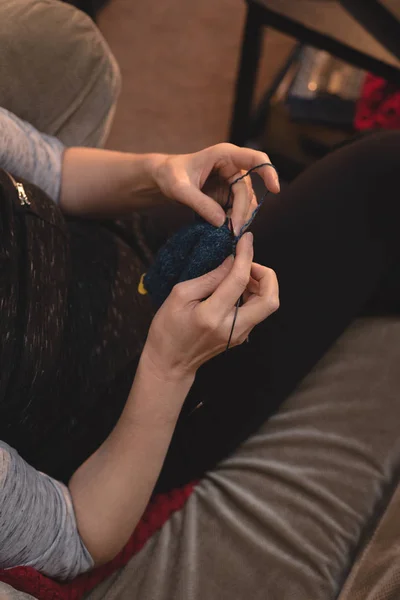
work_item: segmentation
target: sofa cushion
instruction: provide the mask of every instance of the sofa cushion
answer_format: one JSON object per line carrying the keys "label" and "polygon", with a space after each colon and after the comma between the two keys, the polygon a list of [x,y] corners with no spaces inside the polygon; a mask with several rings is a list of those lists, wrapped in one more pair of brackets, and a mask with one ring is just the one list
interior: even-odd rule
{"label": "sofa cushion", "polygon": [[1,600],[35,600],[33,596],[18,591],[6,584],[0,582],[0,596]]}
{"label": "sofa cushion", "polygon": [[58,137],[67,145],[102,145],[107,134],[120,88],[120,73],[114,57],[96,26],[88,16],[71,5],[55,0],[3,0],[0,4],[0,29],[1,49],[0,72],[0,105],[32,124],[39,130]]}
{"label": "sofa cushion", "polygon": [[400,411],[400,319],[375,318],[357,321],[340,339],[275,416],[270,420],[230,458],[209,474],[195,489],[182,511],[174,514],[164,526],[124,568],[110,577],[87,596],[87,600],[127,600],[133,598],[150,598],[154,600],[242,600],[247,597],[274,600],[332,600],[339,592],[351,567],[355,552],[367,533],[373,530],[394,484],[400,461],[400,438],[398,434]]}
{"label": "sofa cushion", "polygon": [[398,600],[400,596],[400,560],[399,551],[400,529],[400,484],[394,493],[369,542],[365,544],[355,562],[338,599],[339,600]]}

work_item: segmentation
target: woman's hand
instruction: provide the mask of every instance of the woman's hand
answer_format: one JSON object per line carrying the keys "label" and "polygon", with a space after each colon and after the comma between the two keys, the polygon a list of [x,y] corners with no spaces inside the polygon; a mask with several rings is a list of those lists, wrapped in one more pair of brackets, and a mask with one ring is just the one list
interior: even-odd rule
{"label": "woman's hand", "polygon": [[228,257],[220,267],[202,277],[177,284],[170,295],[157,313],[152,323],[142,357],[143,361],[164,378],[174,380],[194,375],[197,369],[209,359],[225,350],[231,330],[235,313],[235,303],[244,294],[244,304],[239,308],[231,342],[232,346],[241,344],[248,336],[251,330],[279,307],[279,293],[277,279],[274,271],[253,262],[253,237],[251,233],[247,233],[238,241],[236,258]]}
{"label": "woman's hand", "polygon": [[[180,155],[153,155],[153,166],[152,173],[156,185],[164,195],[190,207],[208,221],[216,226],[220,226],[224,223],[226,216],[220,204],[225,204],[227,197],[212,198],[206,193],[208,189],[203,189],[210,175],[216,174],[229,184],[255,166],[265,163],[270,162],[268,155],[262,152],[247,148],[241,148],[228,143],[221,143],[192,154]],[[233,200],[232,219],[234,228],[237,233],[258,203],[251,185],[251,178],[247,177],[233,187]],[[267,188],[274,193],[280,192],[278,176],[274,168],[270,166],[265,166],[257,170]]]}
{"label": "woman's hand", "polygon": [[[164,202],[167,197],[190,207],[212,224],[219,226],[225,221],[225,213],[221,206],[226,203],[230,184],[251,168],[270,161],[269,157],[263,152],[222,143],[192,154],[182,155],[148,154],[135,154],[88,148],[67,148],[63,155],[62,177],[59,204],[65,213],[82,217],[97,217],[122,215],[137,210],[150,208],[157,203]],[[232,187],[233,195],[232,219],[235,231],[239,230],[256,206],[256,199],[249,176]],[[257,170],[270,192],[279,192],[278,175],[273,167],[265,166]]]}

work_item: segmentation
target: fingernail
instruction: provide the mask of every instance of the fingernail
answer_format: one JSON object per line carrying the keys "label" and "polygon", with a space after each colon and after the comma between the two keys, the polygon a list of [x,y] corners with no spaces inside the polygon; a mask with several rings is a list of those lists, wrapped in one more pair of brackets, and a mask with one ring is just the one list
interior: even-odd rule
{"label": "fingernail", "polygon": [[217,227],[221,227],[225,224],[226,218],[226,216],[223,212],[222,216],[220,213],[217,218],[216,216],[215,222],[215,226]]}
{"label": "fingernail", "polygon": [[249,244],[253,245],[253,243],[254,237],[252,232],[247,232],[246,231],[245,236],[247,236],[248,242]]}
{"label": "fingernail", "polygon": [[225,224],[226,218],[224,217],[220,218],[222,219],[218,219],[218,222],[217,227],[221,227]]}
{"label": "fingernail", "polygon": [[279,193],[280,190],[280,186],[279,177],[275,170],[274,173],[274,180],[277,186],[278,190]]}

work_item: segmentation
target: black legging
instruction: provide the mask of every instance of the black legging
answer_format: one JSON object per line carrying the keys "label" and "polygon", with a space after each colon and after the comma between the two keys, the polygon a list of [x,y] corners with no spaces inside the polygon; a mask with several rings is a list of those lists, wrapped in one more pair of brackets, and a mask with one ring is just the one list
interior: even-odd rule
{"label": "black legging", "polygon": [[[253,225],[255,252],[255,260],[274,269],[279,277],[281,307],[278,312],[256,327],[250,337],[250,342],[212,360],[200,370],[181,416],[157,488],[157,492],[181,484],[200,475],[230,453],[270,416],[323,355],[354,318],[364,311],[367,304],[382,288],[385,278],[397,263],[399,249],[400,199],[398,188],[400,165],[400,134],[394,132],[376,134],[337,150],[310,168],[276,197],[270,196]],[[203,399],[207,403],[189,415],[190,409]]]}

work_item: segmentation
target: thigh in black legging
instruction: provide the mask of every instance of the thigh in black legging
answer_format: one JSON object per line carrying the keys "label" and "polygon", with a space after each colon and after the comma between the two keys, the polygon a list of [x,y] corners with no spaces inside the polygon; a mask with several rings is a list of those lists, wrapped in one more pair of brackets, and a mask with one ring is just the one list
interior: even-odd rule
{"label": "thigh in black legging", "polygon": [[[400,199],[398,191],[398,174],[400,170],[400,133],[381,133],[356,142],[333,153],[310,168],[278,196],[270,196],[253,225],[256,261],[276,270],[280,287],[280,308],[276,313],[254,329],[248,342],[212,360],[200,370],[182,413],[157,489],[165,489],[199,476],[231,452],[271,415],[350,323],[362,310],[368,300],[376,291],[384,275],[398,259],[400,211]],[[200,401],[204,405],[191,412]]]}

